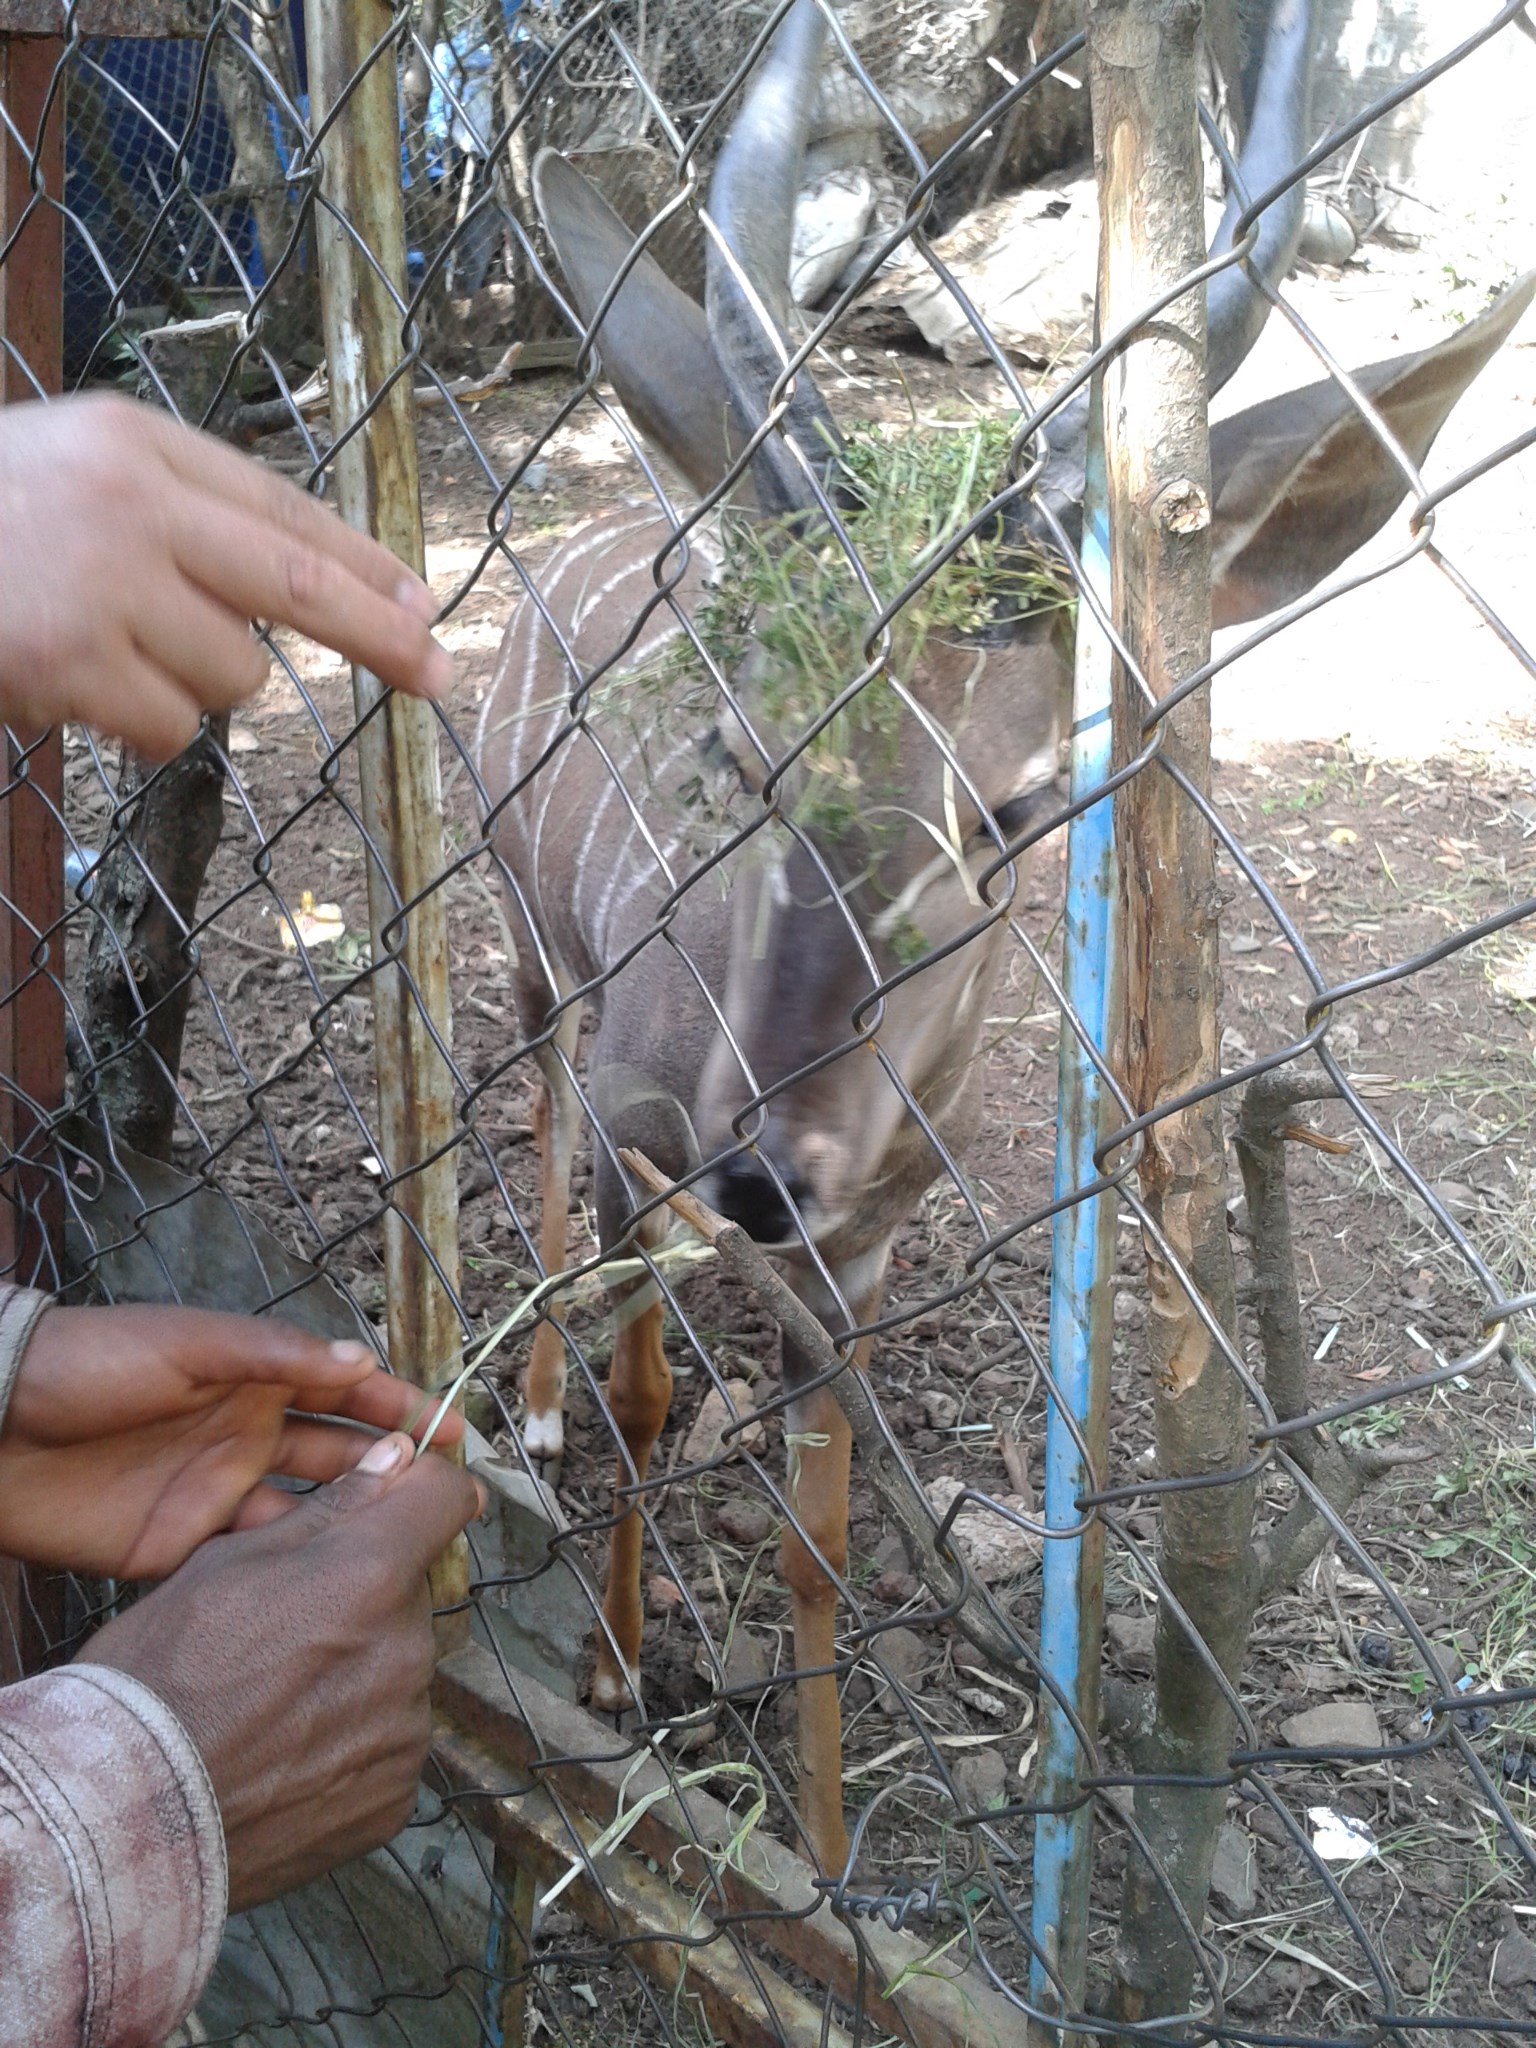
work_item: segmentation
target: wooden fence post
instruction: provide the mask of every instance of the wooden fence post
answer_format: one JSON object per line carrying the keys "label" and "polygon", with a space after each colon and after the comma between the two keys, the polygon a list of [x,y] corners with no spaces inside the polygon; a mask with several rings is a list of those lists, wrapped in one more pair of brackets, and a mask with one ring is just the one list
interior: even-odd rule
{"label": "wooden fence post", "polygon": [[[1174,301],[1105,367],[1104,402],[1114,620],[1149,689],[1159,699],[1206,660],[1210,637],[1210,474],[1206,403],[1204,287]],[[1209,791],[1209,696],[1196,692],[1163,721],[1162,754],[1119,797],[1120,868],[1125,889],[1126,1079],[1138,1116],[1219,1074],[1218,905],[1211,826],[1162,762]],[[1114,332],[1206,258],[1196,104],[1200,0],[1089,0],[1089,51],[1101,215],[1099,302],[1102,331]],[[1226,1216],[1227,1177],[1221,1103],[1214,1097],[1150,1125],[1139,1174],[1152,1312],[1146,1326],[1160,1477],[1198,1479],[1245,1464],[1249,1437],[1244,1397],[1190,1290],[1221,1331],[1235,1329],[1235,1287]],[[1226,1788],[1163,1782],[1137,1787],[1135,1815],[1157,1868],[1132,1845],[1126,1868],[1113,1992],[1114,2018],[1142,2022],[1186,2011],[1198,1962],[1198,1940]],[[1162,1576],[1216,1665],[1230,1676],[1240,1667],[1252,1606],[1252,1481],[1163,1494],[1159,1553]],[[1219,1680],[1165,1600],[1157,1619],[1154,1721],[1136,1768],[1159,1777],[1221,1775],[1231,1745],[1232,1717]],[[1124,666],[1118,667],[1115,712],[1120,760],[1142,746],[1149,706]]]}

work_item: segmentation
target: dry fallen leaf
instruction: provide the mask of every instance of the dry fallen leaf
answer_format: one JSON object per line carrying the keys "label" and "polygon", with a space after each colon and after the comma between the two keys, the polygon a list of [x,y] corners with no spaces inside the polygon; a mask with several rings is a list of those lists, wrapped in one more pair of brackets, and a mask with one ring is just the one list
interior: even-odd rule
{"label": "dry fallen leaf", "polygon": [[316,904],[312,890],[302,891],[298,909],[280,918],[279,936],[285,951],[295,951],[301,939],[306,947],[335,942],[344,936],[346,928],[341,909],[333,903]]}

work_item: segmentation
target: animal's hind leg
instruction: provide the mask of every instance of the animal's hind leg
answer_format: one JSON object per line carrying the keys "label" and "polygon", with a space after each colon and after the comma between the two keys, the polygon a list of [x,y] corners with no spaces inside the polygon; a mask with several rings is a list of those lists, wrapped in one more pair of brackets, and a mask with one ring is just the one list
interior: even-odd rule
{"label": "animal's hind leg", "polygon": [[[560,1271],[566,1266],[570,1176],[580,1117],[580,1102],[566,1065],[575,1055],[581,1020],[581,1006],[573,1005],[562,1014],[555,1038],[536,1053],[543,1081],[534,1103],[533,1122],[541,1169],[539,1252],[545,1275]],[[523,1439],[529,1455],[553,1482],[563,1453],[563,1410],[566,1379],[566,1351],[562,1328],[564,1305],[556,1299],[546,1303],[545,1316],[536,1326],[525,1380],[526,1416]]]}

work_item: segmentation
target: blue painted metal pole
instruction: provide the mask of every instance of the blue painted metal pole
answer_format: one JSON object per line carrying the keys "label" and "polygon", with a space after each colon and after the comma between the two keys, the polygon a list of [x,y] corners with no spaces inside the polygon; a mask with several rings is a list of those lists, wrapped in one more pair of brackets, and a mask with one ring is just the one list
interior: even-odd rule
{"label": "blue painted metal pole", "polygon": [[[1101,1464],[1106,1445],[1116,1204],[1102,1194],[1060,1211],[1054,1220],[1049,1357],[1057,1393],[1076,1423],[1076,1435],[1054,1397],[1047,1409],[1043,1519],[1050,1528],[1072,1528],[1082,1519],[1076,1500],[1091,1484],[1078,1439]],[[1038,1958],[1031,1966],[1031,2005],[1050,2012],[1081,2009],[1084,1995],[1092,1833],[1092,1801],[1040,1816],[1035,1825],[1032,1932],[1059,1983]],[[1117,890],[1112,797],[1078,815],[1069,828],[1063,987],[1094,1046],[1105,1051],[1113,1028],[1113,939]],[[1081,1536],[1046,1540],[1043,1559],[1041,1661],[1091,1739],[1096,1738],[1103,1601],[1103,1534],[1096,1522]],[[1072,796],[1082,796],[1108,778],[1112,755],[1110,644],[1085,604],[1078,605],[1071,767]],[[1102,1123],[1103,1085],[1086,1051],[1064,1019],[1061,1029],[1055,1191],[1057,1199],[1095,1179],[1094,1151]],[[1042,1688],[1038,1798],[1056,1804],[1078,1799],[1085,1760],[1077,1732],[1048,1689]],[[1102,424],[1097,378],[1089,432],[1082,554],[1083,573],[1108,610],[1109,562]],[[1034,2024],[1030,2037],[1041,2044],[1061,2040],[1059,2029]]]}

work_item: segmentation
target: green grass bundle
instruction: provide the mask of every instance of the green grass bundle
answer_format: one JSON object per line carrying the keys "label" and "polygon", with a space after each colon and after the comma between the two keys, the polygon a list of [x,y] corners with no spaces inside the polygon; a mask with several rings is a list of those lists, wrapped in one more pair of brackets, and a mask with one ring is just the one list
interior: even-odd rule
{"label": "green grass bundle", "polygon": [[[905,704],[890,679],[910,681],[930,640],[974,633],[1001,616],[1062,608],[1073,598],[1065,573],[1034,548],[1004,542],[1001,519],[990,520],[952,552],[946,552],[997,491],[1013,432],[1009,422],[977,417],[960,422],[856,427],[845,440],[839,462],[848,546],[824,525],[807,535],[792,522],[767,522],[727,511],[722,522],[726,558],[714,586],[694,614],[694,628],[709,660],[681,633],[658,658],[618,682],[637,724],[674,730],[680,716],[719,717],[719,700],[710,665],[744,691],[743,706],[769,745],[787,752],[814,733],[800,755],[785,802],[801,824],[834,831],[873,797],[884,797],[897,762]],[[874,630],[882,611],[916,580],[917,587],[881,634]]]}

